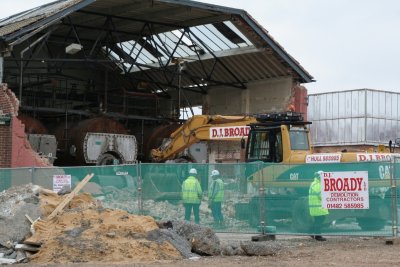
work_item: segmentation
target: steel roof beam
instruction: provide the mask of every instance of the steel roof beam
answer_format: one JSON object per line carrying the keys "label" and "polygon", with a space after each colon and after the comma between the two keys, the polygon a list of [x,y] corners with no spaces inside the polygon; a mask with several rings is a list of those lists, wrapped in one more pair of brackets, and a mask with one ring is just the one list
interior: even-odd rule
{"label": "steel roof beam", "polygon": [[[237,83],[241,85],[240,89],[247,89],[247,88],[243,82],[225,65],[214,53],[201,39],[202,38],[197,37],[189,28],[188,30],[192,36],[193,35],[202,46],[204,48],[213,56],[218,63],[222,65],[225,70],[237,81]],[[209,76],[210,79],[208,80],[211,80],[211,77],[212,73],[210,73]],[[199,59],[200,61],[200,58]]]}
{"label": "steel roof beam", "polygon": [[[215,83],[213,84],[215,85],[228,86],[236,88],[243,89],[241,84],[239,83],[230,83],[218,81],[210,79],[211,80],[205,80],[205,82]],[[137,65],[138,65],[143,67],[152,69],[154,71],[164,71],[160,69],[159,68],[143,64],[137,63],[134,64]],[[189,74],[186,72],[184,72],[185,76],[200,80],[204,78],[202,77],[197,76],[190,74]],[[174,73],[174,71],[169,69],[170,68],[167,68],[164,70],[170,73]],[[171,84],[172,85],[168,84],[160,83],[162,85],[171,86],[175,88],[175,86]],[[145,73],[148,71],[144,71]]]}
{"label": "steel roof beam", "polygon": [[167,23],[149,20],[147,19],[138,19],[127,17],[115,15],[111,15],[104,13],[91,11],[83,10],[79,10],[76,12],[80,13],[94,15],[98,16],[109,17],[117,19],[132,21],[147,23],[153,24],[160,25],[172,28],[180,28],[184,27],[182,25]]}
{"label": "steel roof beam", "polygon": [[[74,115],[92,116],[96,114],[91,112],[86,111],[69,109],[61,108],[50,108],[42,107],[24,106],[20,107],[24,110],[31,111],[43,112],[56,113],[61,113],[65,114],[66,113]],[[105,116],[119,118],[131,119],[140,120],[164,121],[166,119],[160,118],[135,115],[125,115],[118,113],[112,112],[108,112],[110,113],[104,113]]]}
{"label": "steel roof beam", "polygon": [[[80,28],[92,30],[106,30],[111,31],[117,33],[128,35],[134,37],[138,37],[136,33],[128,32],[127,31],[115,30],[106,29],[98,27],[83,25],[78,24],[74,24],[75,28]],[[64,22],[62,22],[62,25],[65,26],[69,26],[69,24]],[[93,39],[92,40],[93,42]]]}
{"label": "steel roof beam", "polygon": [[[140,48],[137,54],[134,59],[134,62],[137,62],[137,60],[139,57],[139,56],[143,50],[145,48],[142,46],[140,46]],[[148,23],[145,23],[142,28],[140,33],[140,37],[138,38],[141,38],[143,34],[145,29],[148,27]],[[136,39],[133,47],[132,47],[131,51],[133,54],[134,48],[138,43],[138,42]],[[134,65],[135,64],[132,64],[128,71],[128,73],[130,73]]]}

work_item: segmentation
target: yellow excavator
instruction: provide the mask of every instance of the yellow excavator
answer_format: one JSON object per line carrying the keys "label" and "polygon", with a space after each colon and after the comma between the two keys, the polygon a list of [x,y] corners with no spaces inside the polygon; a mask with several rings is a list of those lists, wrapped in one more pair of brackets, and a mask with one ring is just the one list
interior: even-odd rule
{"label": "yellow excavator", "polygon": [[[255,224],[260,222],[260,215],[248,213],[248,211],[261,210],[267,218],[269,223],[273,223],[274,219],[291,219],[293,227],[299,232],[307,232],[312,220],[308,211],[308,189],[313,179],[314,173],[321,170],[324,172],[367,171],[369,182],[369,209],[332,210],[326,223],[350,217],[355,218],[362,230],[377,230],[382,229],[391,217],[390,176],[390,160],[396,155],[381,147],[375,153],[363,152],[313,153],[310,141],[309,122],[304,121],[301,114],[290,112],[256,115],[257,122],[250,125],[251,129],[248,136],[245,157],[246,161],[251,163],[246,166],[246,180],[249,186],[256,188],[254,196],[247,205],[238,205],[236,215],[240,218],[247,218]],[[258,188],[264,188],[261,195]],[[260,208],[260,205],[267,208]]]}
{"label": "yellow excavator", "polygon": [[[151,151],[153,160],[159,162],[179,158],[179,154],[193,144],[200,141],[221,140],[230,140],[235,141],[247,139],[245,150],[246,173],[241,184],[249,184],[243,188],[243,193],[249,193],[247,189],[265,187],[262,196],[257,189],[248,202],[237,205],[236,216],[240,219],[247,219],[254,225],[260,222],[260,216],[252,212],[264,209],[259,205],[266,205],[265,212],[268,223],[282,219],[290,219],[295,230],[299,232],[307,232],[312,219],[309,215],[307,198],[309,186],[315,172],[321,170],[325,172],[360,171],[368,171],[370,198],[369,209],[331,211],[327,223],[342,219],[355,218],[362,230],[378,230],[384,227],[390,217],[390,160],[393,154],[381,148],[376,153],[360,152],[313,153],[310,139],[309,122],[304,121],[302,115],[294,112],[284,112],[246,116],[196,115],[183,124],[158,148]],[[342,164],[357,162],[366,164]]]}
{"label": "yellow excavator", "polygon": [[210,115],[195,115],[184,123],[166,139],[160,147],[156,149],[152,149],[151,153],[153,161],[158,162],[164,162],[167,160],[175,159],[179,158],[179,154],[191,145],[200,141],[220,140],[233,141],[239,141],[247,136],[250,129],[249,125],[257,122],[256,118],[251,116],[232,116]]}

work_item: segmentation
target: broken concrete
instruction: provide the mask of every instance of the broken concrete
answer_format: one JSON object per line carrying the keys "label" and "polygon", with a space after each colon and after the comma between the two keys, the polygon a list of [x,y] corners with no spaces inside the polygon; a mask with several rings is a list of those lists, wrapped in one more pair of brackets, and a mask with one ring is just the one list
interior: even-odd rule
{"label": "broken concrete", "polygon": [[18,243],[22,242],[27,235],[30,234],[30,221],[25,217],[26,213],[30,218],[36,219],[41,216],[38,203],[39,203],[37,195],[40,190],[40,187],[31,184],[15,187],[0,193],[0,245],[6,247],[10,247],[10,244]]}
{"label": "broken concrete", "polygon": [[18,262],[23,262],[28,259],[27,258],[27,257],[25,252],[23,251],[17,251],[16,260]]}
{"label": "broken concrete", "polygon": [[190,243],[192,248],[192,252],[196,253],[200,255],[220,255],[221,253],[220,242],[219,238],[215,234],[215,233],[211,228],[199,226],[199,225],[184,221],[172,221],[173,229],[177,234],[185,238]]}
{"label": "broken concrete", "polygon": [[170,242],[181,254],[184,258],[189,258],[194,257],[199,255],[196,254],[191,252],[192,248],[191,243],[171,229],[158,229],[151,232],[147,235],[147,239],[158,242],[158,243],[166,241]]}
{"label": "broken concrete", "polygon": [[[184,220],[184,208],[182,204],[178,203],[171,203],[167,200],[163,201],[145,200],[144,199],[141,210],[139,206],[139,195],[129,189],[118,189],[112,186],[106,186],[102,188],[104,195],[97,197],[97,199],[101,200],[103,206],[108,208],[125,210],[134,214],[145,214],[153,217],[157,220]],[[227,228],[237,228],[239,229],[248,228],[249,226],[247,221],[235,219],[235,207],[236,201],[228,200],[223,203],[222,212],[225,216],[224,221],[224,226]],[[200,210],[201,226],[212,226],[214,222],[210,209],[208,206],[208,201],[205,199],[200,206]]]}
{"label": "broken concrete", "polygon": [[3,264],[12,264],[18,262],[14,259],[2,258],[0,258],[0,262],[1,266]]}
{"label": "broken concrete", "polygon": [[226,256],[241,256],[246,255],[246,254],[239,244],[234,243],[230,243],[230,244],[221,245],[221,255]]}
{"label": "broken concrete", "polygon": [[246,241],[244,242],[240,242],[240,246],[246,255],[251,256],[273,256],[278,252],[293,246],[290,244],[283,244],[282,242],[272,241],[254,242],[250,241]]}

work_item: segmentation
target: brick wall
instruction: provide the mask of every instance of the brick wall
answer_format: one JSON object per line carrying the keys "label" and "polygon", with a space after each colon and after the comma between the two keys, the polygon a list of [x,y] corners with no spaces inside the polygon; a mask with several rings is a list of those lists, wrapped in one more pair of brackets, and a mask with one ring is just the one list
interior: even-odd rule
{"label": "brick wall", "polygon": [[14,93],[7,88],[7,84],[0,84],[0,110],[5,114],[11,114],[11,121],[10,126],[0,125],[0,168],[9,167],[28,167],[35,166],[40,167],[51,166],[47,159],[41,158],[31,147],[25,135],[25,127],[17,117],[18,116],[19,102]]}
{"label": "brick wall", "polygon": [[[0,125],[0,167],[2,168],[11,167],[12,140],[11,135],[11,126],[4,125]],[[6,91],[8,91],[7,86],[3,84],[4,85],[0,85],[0,112],[7,114],[14,114],[15,110],[10,100],[10,94]]]}
{"label": "brick wall", "polygon": [[[12,151],[11,144],[11,131],[10,126],[6,126],[0,125],[0,168],[4,168],[11,167],[11,149]],[[0,108],[1,110],[1,106],[0,104]]]}

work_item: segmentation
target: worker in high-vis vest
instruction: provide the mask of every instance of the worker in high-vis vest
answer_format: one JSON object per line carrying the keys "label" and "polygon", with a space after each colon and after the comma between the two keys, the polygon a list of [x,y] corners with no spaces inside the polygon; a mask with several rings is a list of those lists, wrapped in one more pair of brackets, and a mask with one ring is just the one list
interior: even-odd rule
{"label": "worker in high-vis vest", "polygon": [[210,187],[208,194],[209,202],[209,206],[211,209],[214,220],[214,226],[217,227],[222,227],[223,225],[223,220],[224,220],[222,212],[222,203],[224,200],[224,184],[220,176],[220,174],[218,170],[213,170],[211,174],[212,181]]}
{"label": "worker in high-vis vest", "polygon": [[314,173],[314,180],[311,184],[309,190],[309,210],[310,214],[313,218],[312,232],[312,236],[315,240],[322,241],[326,241],[326,238],[321,236],[321,231],[322,225],[326,217],[329,213],[328,209],[322,208],[321,188],[321,184],[320,180],[323,172],[319,171]]}
{"label": "worker in high-vis vest", "polygon": [[199,209],[202,197],[202,191],[201,186],[197,178],[196,179],[197,174],[197,170],[192,167],[189,171],[189,175],[182,185],[182,198],[185,209],[185,220],[190,222],[192,210],[193,210],[196,225],[200,223]]}

